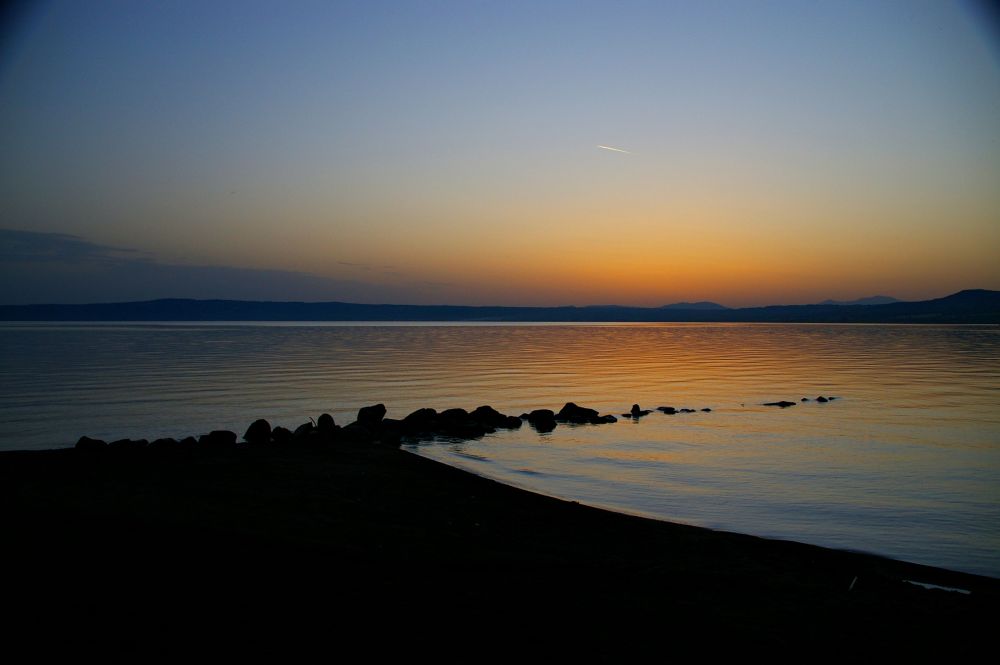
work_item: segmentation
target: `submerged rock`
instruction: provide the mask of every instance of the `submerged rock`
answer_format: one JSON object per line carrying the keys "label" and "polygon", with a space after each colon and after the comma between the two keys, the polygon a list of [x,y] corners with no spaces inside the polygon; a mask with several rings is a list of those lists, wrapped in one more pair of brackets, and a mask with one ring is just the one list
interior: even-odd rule
{"label": "submerged rock", "polygon": [[785,408],[796,405],[795,402],[783,401],[764,403],[765,406],[776,406],[781,408]]}
{"label": "submerged rock", "polygon": [[673,415],[677,413],[676,407],[668,406],[661,406],[656,409],[665,414],[669,415]]}
{"label": "submerged rock", "polygon": [[700,410],[703,412],[712,412],[712,409],[707,407]]}
{"label": "submerged rock", "polygon": [[820,403],[826,403],[829,401],[826,397],[820,396],[818,397],[817,397],[816,401]]}

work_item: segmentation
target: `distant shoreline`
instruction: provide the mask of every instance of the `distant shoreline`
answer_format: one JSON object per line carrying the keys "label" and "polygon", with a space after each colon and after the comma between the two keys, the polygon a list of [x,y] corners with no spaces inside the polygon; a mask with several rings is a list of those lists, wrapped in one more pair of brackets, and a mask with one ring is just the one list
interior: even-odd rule
{"label": "distant shoreline", "polygon": [[956,323],[1000,324],[1000,291],[966,290],[941,298],[923,301],[865,305],[780,305],[736,309],[724,308],[678,308],[674,306],[655,308],[604,306],[566,307],[435,306],[345,303],[341,302],[290,302],[172,299],[122,303],[23,305],[0,305],[0,321],[287,321],[389,321],[501,323],[507,322],[570,323],[630,322],[753,323]]}

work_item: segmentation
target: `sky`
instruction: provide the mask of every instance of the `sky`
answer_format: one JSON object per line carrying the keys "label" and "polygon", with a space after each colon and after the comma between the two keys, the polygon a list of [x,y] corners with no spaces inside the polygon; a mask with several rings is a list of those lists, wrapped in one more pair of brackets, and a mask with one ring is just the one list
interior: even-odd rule
{"label": "sky", "polygon": [[803,303],[885,294],[908,300],[938,297],[966,288],[1000,289],[1000,42],[993,17],[971,2],[878,1],[496,2],[121,1],[28,3],[6,17],[0,51],[0,303],[101,302],[171,297],[494,305],[653,305],[706,299],[730,306]]}

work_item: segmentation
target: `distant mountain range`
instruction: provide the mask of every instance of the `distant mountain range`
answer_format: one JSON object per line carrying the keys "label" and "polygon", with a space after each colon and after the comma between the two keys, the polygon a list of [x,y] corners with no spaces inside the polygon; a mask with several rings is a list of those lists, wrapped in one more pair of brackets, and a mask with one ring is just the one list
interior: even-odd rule
{"label": "distant mountain range", "polygon": [[818,304],[821,305],[835,305],[839,306],[862,305],[878,305],[894,303],[900,301],[890,296],[877,295],[849,301],[826,300]]}
{"label": "distant mountain range", "polygon": [[662,306],[660,309],[676,310],[725,310],[729,308],[713,302],[703,301],[691,303],[684,302],[667,305]]}
{"label": "distant mountain range", "polygon": [[762,322],[823,323],[1000,323],[1000,291],[966,290],[939,299],[881,304],[840,304],[784,305],[744,308],[727,308],[711,303],[685,303],[653,308],[610,306],[560,307],[434,306],[320,302],[316,303],[218,300],[169,299],[137,302],[75,305],[0,305],[0,320],[5,321],[467,321],[490,322]]}

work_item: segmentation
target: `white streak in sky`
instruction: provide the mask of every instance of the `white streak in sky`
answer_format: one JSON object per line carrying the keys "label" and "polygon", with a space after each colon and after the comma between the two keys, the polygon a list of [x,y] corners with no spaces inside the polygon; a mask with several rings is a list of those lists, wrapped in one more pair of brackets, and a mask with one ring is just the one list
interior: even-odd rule
{"label": "white streak in sky", "polygon": [[609,146],[601,145],[597,145],[597,147],[602,149],[628,154],[635,154],[627,150],[622,149]]}

